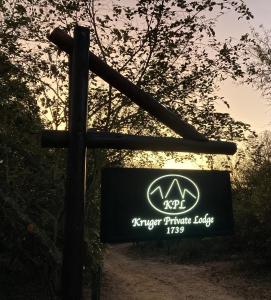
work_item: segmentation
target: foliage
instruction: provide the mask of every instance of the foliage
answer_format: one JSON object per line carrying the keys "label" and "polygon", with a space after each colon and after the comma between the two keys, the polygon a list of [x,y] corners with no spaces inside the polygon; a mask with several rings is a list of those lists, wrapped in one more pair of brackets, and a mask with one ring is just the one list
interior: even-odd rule
{"label": "foliage", "polygon": [[[67,58],[49,44],[46,37],[54,27],[59,26],[70,32],[76,23],[88,26],[91,31],[91,50],[126,77],[149,93],[167,108],[179,114],[181,118],[196,126],[199,131],[206,134],[209,138],[235,140],[243,139],[249,131],[249,125],[233,120],[228,113],[218,113],[215,108],[216,101],[226,101],[215,94],[220,81],[230,76],[236,78],[243,75],[238,59],[239,52],[247,43],[243,36],[239,42],[234,42],[229,39],[221,43],[216,37],[215,28],[217,19],[229,10],[235,11],[236,17],[250,19],[252,15],[242,0],[232,1],[226,0],[212,1],[208,0],[194,1],[165,0],[135,1],[127,5],[125,1],[115,1],[111,3],[102,1],[63,1],[59,3],[42,0],[23,0],[19,4],[6,0],[1,3],[2,17],[0,36],[4,51],[15,65],[20,65],[28,82],[28,87],[36,94],[41,110],[41,116],[49,127],[56,128],[67,126]],[[135,134],[172,135],[168,130],[114,89],[101,81],[95,74],[91,74],[91,82],[89,96],[89,125],[97,130],[102,130]],[[137,157],[130,151],[110,151],[107,156],[117,163],[131,161]],[[166,157],[161,154],[156,161],[162,162]],[[149,160],[151,155],[144,155]]]}
{"label": "foliage", "polygon": [[250,39],[245,51],[246,57],[247,74],[246,78],[246,82],[250,84],[259,90],[266,99],[271,100],[271,88],[270,84],[271,70],[271,49],[270,30],[265,29],[261,25],[261,32],[257,32],[254,28],[252,34],[252,39]]}
{"label": "foliage", "polygon": [[[0,277],[1,292],[7,295],[8,299],[15,299],[16,290],[11,281],[18,277],[16,284],[18,294],[20,289],[19,278],[23,285],[25,280],[34,281],[38,287],[42,281],[46,295],[53,297],[56,287],[55,285],[61,265],[61,240],[62,222],[61,217],[63,213],[62,199],[63,195],[63,158],[53,151],[41,151],[36,134],[44,127],[38,115],[39,109],[21,74],[20,69],[11,64],[2,52],[0,58],[1,73],[0,82],[0,92],[1,96],[0,111],[1,115],[0,126],[0,185],[0,229],[1,269],[5,271],[5,277]],[[27,277],[25,274],[27,269]]]}
{"label": "foliage", "polygon": [[[241,44],[233,45],[221,44],[216,40],[214,19],[206,17],[208,11],[214,11],[212,18],[232,5],[223,0],[225,7],[219,2],[201,1],[195,2],[177,1],[139,1],[134,8],[117,6],[113,7],[113,13],[101,16],[94,6],[91,7],[91,19],[94,29],[97,52],[110,64],[128,78],[150,93],[168,108],[177,112],[186,120],[197,126],[204,133],[210,137],[235,138],[242,136],[242,130],[246,130],[242,123],[237,125],[227,114],[219,114],[215,112],[214,103],[220,99],[214,94],[218,79],[225,77],[229,74],[234,77],[241,75],[241,71],[236,62],[236,57]],[[138,133],[161,134],[161,126],[158,127],[156,122],[139,109],[131,105],[128,100],[109,88],[105,86],[101,89],[94,89],[93,99],[97,101],[101,108],[93,122],[94,127],[103,128],[107,130],[122,130],[126,132]],[[115,22],[120,19],[122,19],[121,26]]]}
{"label": "foliage", "polygon": [[[15,5],[13,1],[2,1],[3,22],[0,35],[4,51],[16,65],[21,65],[30,83],[29,86],[39,97],[43,117],[50,115],[50,125],[57,128],[66,120],[67,76],[67,61],[46,41],[46,36],[56,25],[70,31],[76,22],[89,26],[93,37],[91,47],[93,51],[125,76],[150,93],[168,108],[177,112],[186,120],[194,124],[205,134],[212,138],[228,138],[233,139],[242,137],[247,128],[244,124],[235,122],[228,114],[220,114],[215,111],[214,103],[220,99],[214,94],[219,80],[231,76],[235,78],[243,74],[237,62],[238,52],[242,47],[242,43],[235,43],[228,41],[221,43],[216,39],[215,30],[216,18],[229,9],[235,10],[238,17],[250,19],[252,15],[242,1],[177,1],[173,0],[137,1],[130,7],[118,1],[114,2],[112,7],[102,1],[71,1],[58,3],[47,1],[31,1],[25,0]],[[163,134],[164,130],[157,123],[111,87],[103,84],[93,74],[90,95],[89,124],[98,129],[136,133]]]}
{"label": "foliage", "polygon": [[271,234],[270,219],[271,207],[270,203],[271,171],[271,154],[270,141],[271,137],[270,132],[265,132],[255,141],[250,142],[249,146],[251,155],[250,161],[242,171],[237,187],[234,191],[234,200],[236,205],[237,225],[240,238],[244,248],[250,249],[255,254],[258,256],[269,256],[271,244]]}

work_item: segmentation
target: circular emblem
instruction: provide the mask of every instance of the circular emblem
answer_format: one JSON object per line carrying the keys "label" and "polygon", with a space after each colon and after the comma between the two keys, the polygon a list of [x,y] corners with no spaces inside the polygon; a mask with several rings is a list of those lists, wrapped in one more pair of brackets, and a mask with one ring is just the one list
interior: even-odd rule
{"label": "circular emblem", "polygon": [[161,213],[169,215],[178,215],[183,214],[193,209],[197,204],[199,200],[200,194],[199,189],[195,182],[189,178],[185,176],[176,174],[170,174],[159,177],[152,181],[147,190],[147,197],[148,201],[153,208]]}

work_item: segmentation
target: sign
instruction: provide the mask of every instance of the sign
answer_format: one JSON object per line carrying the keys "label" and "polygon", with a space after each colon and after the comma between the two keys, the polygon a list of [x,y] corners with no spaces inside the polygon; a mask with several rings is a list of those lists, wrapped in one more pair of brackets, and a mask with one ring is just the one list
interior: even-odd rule
{"label": "sign", "polygon": [[230,180],[229,172],[223,171],[179,170],[151,169],[107,168],[102,171],[101,236],[101,242],[122,242],[165,239],[201,236],[211,236],[233,234],[233,221]]}

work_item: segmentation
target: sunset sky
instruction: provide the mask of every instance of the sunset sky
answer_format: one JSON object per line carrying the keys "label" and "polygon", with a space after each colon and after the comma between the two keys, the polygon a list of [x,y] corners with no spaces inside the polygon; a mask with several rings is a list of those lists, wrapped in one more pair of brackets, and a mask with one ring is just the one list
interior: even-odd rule
{"label": "sunset sky", "polygon": [[[219,93],[220,95],[224,96],[230,105],[230,110],[223,104],[217,105],[217,110],[223,112],[228,112],[235,119],[250,124],[255,131],[259,133],[265,130],[271,130],[271,101],[269,105],[267,100],[262,97],[260,91],[258,91],[249,86],[238,84],[230,80],[229,80],[222,84]],[[259,25],[263,25],[265,29],[271,29],[271,0],[244,0],[250,9],[254,16],[255,17],[251,21],[237,20],[236,16],[231,11],[220,19],[216,31],[218,36],[222,39],[230,37],[237,38],[241,35],[250,31],[250,28],[254,28],[260,33],[262,30]],[[169,168],[198,169],[200,164],[203,163],[199,157],[198,161],[185,161],[182,163],[176,163],[174,159],[169,160],[165,163],[164,168]]]}
{"label": "sunset sky", "polygon": [[[228,112],[232,115],[231,116],[238,120],[251,124],[253,129],[257,131],[258,133],[265,130],[271,130],[271,103],[268,105],[267,101],[261,97],[261,93],[248,86],[238,85],[230,81],[226,81],[221,87],[220,93],[229,102],[230,106],[229,110],[223,105],[218,105],[218,110]],[[223,38],[230,36],[237,39],[240,35],[249,31],[251,26],[259,32],[263,30],[258,26],[262,25],[267,29],[271,29],[271,0],[244,0],[254,15],[254,19],[248,22],[237,20],[231,12],[221,18],[217,30],[217,34]]]}

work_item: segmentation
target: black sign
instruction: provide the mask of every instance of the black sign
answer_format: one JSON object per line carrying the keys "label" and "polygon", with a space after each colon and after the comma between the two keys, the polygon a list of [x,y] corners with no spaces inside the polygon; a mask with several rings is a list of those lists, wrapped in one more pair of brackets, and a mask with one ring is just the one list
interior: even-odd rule
{"label": "black sign", "polygon": [[156,169],[141,169],[109,168],[103,170],[102,175],[101,233],[101,242],[121,242],[151,240],[158,240],[172,238],[178,238],[198,236],[211,236],[233,234],[233,222],[230,181],[229,173],[225,171],[176,170]]}

